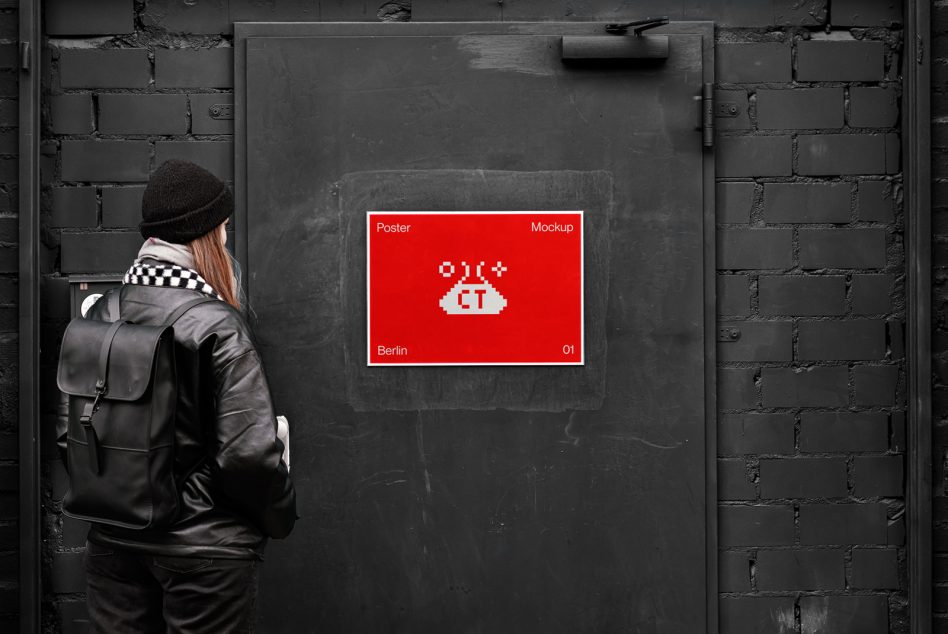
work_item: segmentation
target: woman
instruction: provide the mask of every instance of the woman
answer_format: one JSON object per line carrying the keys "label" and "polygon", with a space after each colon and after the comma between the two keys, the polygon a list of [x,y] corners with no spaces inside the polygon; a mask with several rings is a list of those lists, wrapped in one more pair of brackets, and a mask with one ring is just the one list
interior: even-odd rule
{"label": "woman", "polygon": [[[268,537],[282,538],[289,534],[297,517],[294,487],[282,458],[284,446],[277,436],[277,425],[265,376],[247,326],[239,312],[238,287],[226,246],[226,224],[233,211],[233,199],[225,184],[204,169],[190,162],[171,160],[158,167],[143,195],[141,232],[146,241],[118,290],[122,320],[143,324],[161,324],[181,305],[203,294],[221,300],[201,303],[186,312],[173,326],[179,394],[176,414],[175,469],[182,510],[173,524],[164,530],[134,530],[92,523],[86,553],[88,610],[92,632],[244,632],[253,630],[258,567]],[[87,318],[108,320],[108,295],[93,306]],[[61,428],[60,441],[64,447],[65,430]]]}

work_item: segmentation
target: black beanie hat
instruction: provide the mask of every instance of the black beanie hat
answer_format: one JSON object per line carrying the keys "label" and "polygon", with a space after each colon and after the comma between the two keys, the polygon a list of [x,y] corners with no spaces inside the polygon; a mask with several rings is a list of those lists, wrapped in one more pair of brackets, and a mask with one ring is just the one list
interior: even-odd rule
{"label": "black beanie hat", "polygon": [[205,169],[189,161],[172,159],[165,162],[153,173],[144,191],[142,203],[142,221],[139,226],[143,238],[156,237],[172,243],[186,243],[209,232],[222,223],[234,212],[233,198],[226,184]]}

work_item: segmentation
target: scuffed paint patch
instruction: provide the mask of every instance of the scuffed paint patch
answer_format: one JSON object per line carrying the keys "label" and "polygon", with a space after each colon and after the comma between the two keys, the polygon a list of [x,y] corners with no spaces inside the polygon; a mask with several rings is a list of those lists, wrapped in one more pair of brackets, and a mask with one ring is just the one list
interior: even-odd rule
{"label": "scuffed paint patch", "polygon": [[560,62],[559,55],[551,55],[549,39],[545,38],[531,38],[484,36],[460,36],[458,43],[459,50],[473,55],[469,65],[474,69],[504,71],[543,76],[553,75],[555,71],[551,61]]}
{"label": "scuffed paint patch", "polygon": [[812,603],[805,609],[801,612],[801,634],[828,634],[827,626],[828,622],[828,606],[825,600],[818,604]]}
{"label": "scuffed paint patch", "polygon": [[782,610],[778,609],[771,612],[772,620],[779,628],[775,634],[791,634],[796,632],[795,615],[795,611],[793,606]]}

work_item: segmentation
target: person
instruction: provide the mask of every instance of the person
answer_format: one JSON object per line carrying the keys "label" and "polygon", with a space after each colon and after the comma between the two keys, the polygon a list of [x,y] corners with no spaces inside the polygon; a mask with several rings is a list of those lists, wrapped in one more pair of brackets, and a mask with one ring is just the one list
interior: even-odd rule
{"label": "person", "polygon": [[[233,211],[233,199],[226,185],[202,167],[190,162],[169,159],[154,172],[143,193],[141,232],[145,242],[122,282],[94,304],[86,317],[109,321],[108,294],[119,292],[121,319],[138,324],[162,324],[177,307],[203,294],[217,299],[191,308],[174,324],[175,359],[178,381],[174,466],[181,509],[174,523],[162,530],[134,530],[93,523],[87,536],[86,559],[87,599],[90,629],[95,632],[242,632],[253,631],[258,572],[267,539],[287,537],[297,518],[294,486],[282,458],[284,446],[277,434],[277,422],[261,361],[240,311],[239,287],[226,246],[226,225]],[[65,448],[65,425],[61,421],[60,447]]]}

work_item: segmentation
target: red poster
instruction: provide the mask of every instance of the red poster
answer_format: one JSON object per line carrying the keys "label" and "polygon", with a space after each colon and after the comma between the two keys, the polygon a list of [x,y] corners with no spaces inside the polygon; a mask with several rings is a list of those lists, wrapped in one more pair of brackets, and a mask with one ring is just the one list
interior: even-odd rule
{"label": "red poster", "polygon": [[584,361],[583,322],[583,216],[581,211],[531,212],[367,212],[368,365],[582,365]]}

